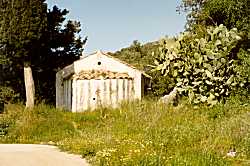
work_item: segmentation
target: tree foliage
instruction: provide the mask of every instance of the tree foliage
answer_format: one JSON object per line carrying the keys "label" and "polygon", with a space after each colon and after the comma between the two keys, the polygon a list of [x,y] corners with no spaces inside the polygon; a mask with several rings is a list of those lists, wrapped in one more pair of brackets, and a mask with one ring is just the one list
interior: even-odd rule
{"label": "tree foliage", "polygon": [[37,98],[46,102],[51,103],[55,103],[55,75],[58,70],[72,63],[76,60],[82,55],[83,47],[87,40],[87,38],[81,39],[79,34],[81,30],[81,26],[80,22],[69,20],[65,23],[66,19],[66,15],[70,12],[65,9],[61,10],[55,5],[52,10],[48,10],[47,15],[47,30],[43,33],[41,43],[43,46],[41,51],[41,55],[33,62],[35,70],[34,75],[37,86],[36,91],[37,89]]}
{"label": "tree foliage", "polygon": [[241,38],[236,29],[228,30],[225,26],[221,25],[219,27],[209,27],[202,37],[198,34],[187,32],[182,35],[177,42],[176,47],[169,48],[165,42],[160,48],[160,55],[156,62],[156,70],[160,71],[165,75],[174,78],[176,85],[181,93],[188,95],[190,100],[195,103],[207,103],[213,105],[229,96],[233,92],[238,90],[238,87],[244,87],[247,80],[242,79],[242,74],[236,69],[239,64],[238,57],[235,53],[235,49]]}
{"label": "tree foliage", "polygon": [[[52,10],[47,10],[47,4],[42,0],[34,0],[36,1],[24,0],[13,1],[2,0],[0,6],[0,62],[4,63],[3,68],[2,78],[4,78],[4,87],[11,87],[15,92],[19,94],[19,100],[23,101],[25,94],[23,76],[23,69],[24,63],[28,62],[31,66],[33,70],[33,74],[36,87],[36,97],[39,101],[43,100],[50,103],[53,103],[55,99],[55,73],[60,69],[78,59],[82,53],[84,45],[87,39],[81,39],[79,34],[81,30],[81,26],[79,22],[70,20],[66,22],[66,16],[69,12],[66,9],[62,10],[55,6],[54,6]],[[36,7],[42,4],[39,9]],[[15,6],[15,10],[11,9]]]}
{"label": "tree foliage", "polygon": [[17,0],[19,1],[13,0],[9,1],[5,0],[2,0],[0,6],[1,6],[0,11],[0,36],[1,56],[8,58],[12,60],[11,58],[21,60],[19,61],[30,63],[32,56],[37,53],[40,47],[39,40],[41,37],[43,32],[46,27],[46,9],[47,11],[46,4],[43,2],[46,0]]}
{"label": "tree foliage", "polygon": [[[121,49],[121,50],[114,53],[111,53],[111,55],[120,59],[128,63],[145,72],[151,76],[152,78],[151,82],[152,90],[148,95],[159,96],[161,96],[169,92],[170,92],[174,85],[172,80],[168,77],[163,77],[163,75],[159,72],[153,72],[152,69],[153,64],[154,66],[154,61],[155,57],[159,54],[159,50],[160,42],[158,41],[142,44],[138,41],[134,41],[129,47]],[[174,43],[175,39],[167,38],[166,39],[169,45],[175,44]]]}
{"label": "tree foliage", "polygon": [[228,29],[236,28],[240,31],[245,30],[249,32],[250,20],[250,1],[248,0],[236,0],[238,1],[232,0],[182,0],[182,2],[178,9],[180,11],[182,10],[187,13],[187,27],[192,30],[197,30],[197,28],[199,28],[209,26],[216,26],[221,24],[225,25]]}
{"label": "tree foliage", "polygon": [[[30,70],[32,59],[36,58],[36,56],[39,52],[41,48],[39,41],[46,26],[46,13],[47,7],[44,0],[13,0],[9,1],[3,0],[0,3],[0,48],[0,52],[2,59],[8,63],[5,65],[9,67],[9,72],[17,72],[11,68],[24,68],[28,67]],[[33,101],[27,99],[27,103],[34,103],[34,94],[32,91],[32,96],[28,97]],[[30,89],[34,89],[34,86],[26,89],[26,95]],[[33,73],[29,74],[30,78],[33,82],[32,74]],[[34,85],[33,83],[30,85]],[[33,104],[29,105],[32,106]]]}
{"label": "tree foliage", "polygon": [[156,42],[148,43],[144,45],[139,42],[140,41],[135,40],[129,47],[121,49],[121,50],[114,53],[111,53],[111,55],[120,59],[130,64],[131,64],[141,70],[147,71],[148,66],[146,65],[152,64],[153,60],[152,52],[155,51],[157,51],[158,46],[158,42]]}

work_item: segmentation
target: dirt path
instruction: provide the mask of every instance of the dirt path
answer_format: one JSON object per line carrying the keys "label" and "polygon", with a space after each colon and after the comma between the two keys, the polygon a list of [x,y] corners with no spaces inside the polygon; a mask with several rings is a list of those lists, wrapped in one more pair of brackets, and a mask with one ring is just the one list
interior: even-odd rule
{"label": "dirt path", "polygon": [[65,153],[60,151],[59,149],[53,146],[43,145],[18,144],[0,144],[0,166],[88,166],[87,162],[79,156]]}

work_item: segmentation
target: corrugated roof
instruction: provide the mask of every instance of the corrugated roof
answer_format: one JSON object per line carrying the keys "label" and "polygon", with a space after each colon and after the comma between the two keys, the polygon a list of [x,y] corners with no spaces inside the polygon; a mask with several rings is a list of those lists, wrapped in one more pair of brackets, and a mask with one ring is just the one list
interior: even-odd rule
{"label": "corrugated roof", "polygon": [[87,79],[87,80],[94,79],[98,79],[96,80],[103,79],[133,79],[127,74],[129,73],[121,73],[108,71],[92,70],[90,71],[82,71],[80,72],[81,73],[75,74],[71,77],[74,79],[80,80]]}

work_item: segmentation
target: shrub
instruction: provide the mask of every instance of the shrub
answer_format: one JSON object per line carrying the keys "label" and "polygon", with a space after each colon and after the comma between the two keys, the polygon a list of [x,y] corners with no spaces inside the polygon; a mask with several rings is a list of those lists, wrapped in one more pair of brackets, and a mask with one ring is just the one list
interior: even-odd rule
{"label": "shrub", "polygon": [[12,101],[19,95],[17,94],[16,94],[12,88],[8,87],[6,87],[0,86],[0,103],[3,102]]}
{"label": "shrub", "polygon": [[187,32],[181,35],[178,40],[175,47],[169,49],[165,41],[163,41],[160,48],[160,55],[155,62],[157,66],[155,69],[161,71],[166,76],[174,78],[176,85],[178,88],[179,92],[188,96],[191,102],[196,103],[206,103],[210,105],[213,105],[229,96],[234,92],[238,90],[238,87],[244,87],[246,83],[246,79],[243,79],[240,71],[235,69],[239,63],[237,55],[237,45],[241,38],[238,34],[237,29],[228,30],[225,26],[221,25],[217,27],[210,27],[203,35]]}

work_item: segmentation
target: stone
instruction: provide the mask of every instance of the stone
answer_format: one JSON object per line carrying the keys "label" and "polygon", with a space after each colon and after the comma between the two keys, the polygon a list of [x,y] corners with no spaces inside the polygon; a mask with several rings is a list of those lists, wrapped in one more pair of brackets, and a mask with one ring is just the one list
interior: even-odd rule
{"label": "stone", "polygon": [[169,93],[169,94],[164,96],[159,99],[159,102],[166,104],[175,104],[177,101],[178,95],[178,91],[176,87]]}

